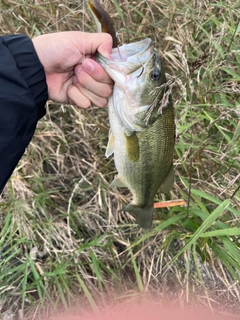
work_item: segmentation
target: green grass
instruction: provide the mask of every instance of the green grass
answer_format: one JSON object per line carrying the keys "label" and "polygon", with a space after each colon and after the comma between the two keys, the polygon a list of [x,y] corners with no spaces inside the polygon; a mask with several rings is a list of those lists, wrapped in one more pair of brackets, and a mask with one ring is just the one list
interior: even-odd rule
{"label": "green grass", "polygon": [[[27,319],[35,313],[39,316],[48,315],[56,311],[77,309],[83,312],[91,310],[97,314],[105,307],[110,308],[124,300],[133,300],[146,293],[160,301],[163,296],[176,304],[183,303],[187,306],[190,302],[198,306],[208,306],[217,311],[239,314],[240,308],[239,294],[240,288],[240,193],[238,189],[240,181],[240,98],[239,1],[158,1],[138,2],[114,0],[102,2],[113,18],[122,42],[134,41],[150,36],[155,40],[155,47],[163,56],[168,77],[174,82],[172,94],[175,106],[177,134],[174,161],[176,180],[173,190],[167,195],[158,194],[155,201],[183,198],[189,204],[185,207],[176,207],[156,210],[152,229],[148,231],[140,230],[129,215],[118,211],[131,200],[131,194],[126,190],[113,190],[108,187],[115,174],[113,160],[104,158],[108,130],[107,109],[79,110],[72,106],[58,106],[49,101],[45,118],[40,122],[33,140],[26,153],[15,171],[0,200],[0,314],[24,314]],[[1,0],[0,34],[25,33],[32,36],[48,32],[66,30],[78,30],[93,31],[94,27],[82,5],[76,1],[19,2]]]}

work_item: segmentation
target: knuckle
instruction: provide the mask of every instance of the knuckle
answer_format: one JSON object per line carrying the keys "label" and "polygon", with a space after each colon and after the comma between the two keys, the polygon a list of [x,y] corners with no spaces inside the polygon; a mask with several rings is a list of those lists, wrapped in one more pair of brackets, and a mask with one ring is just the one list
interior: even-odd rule
{"label": "knuckle", "polygon": [[107,33],[104,33],[105,41],[107,41],[111,43],[112,43],[113,40],[111,35]]}

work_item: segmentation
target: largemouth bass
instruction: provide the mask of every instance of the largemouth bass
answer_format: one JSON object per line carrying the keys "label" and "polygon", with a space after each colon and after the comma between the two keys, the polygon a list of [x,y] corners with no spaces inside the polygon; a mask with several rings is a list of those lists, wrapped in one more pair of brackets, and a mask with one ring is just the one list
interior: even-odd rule
{"label": "largemouth bass", "polygon": [[[126,187],[130,190],[133,196],[132,202],[122,209],[129,212],[136,220],[141,228],[150,228],[152,224],[154,198],[157,192],[168,193],[171,189],[174,181],[173,156],[175,135],[174,112],[171,96],[166,99],[167,81],[160,56],[154,49],[150,37],[141,41],[122,45],[112,50],[111,59],[106,58],[98,54],[96,59],[115,82],[112,95],[108,100],[110,126],[109,139],[106,152],[107,157],[114,155],[114,161],[118,174],[110,186]],[[96,0],[88,1],[91,12],[102,27],[101,18],[105,13],[95,14],[99,4]],[[109,32],[109,27],[104,28]],[[111,24],[108,17],[108,25]]]}

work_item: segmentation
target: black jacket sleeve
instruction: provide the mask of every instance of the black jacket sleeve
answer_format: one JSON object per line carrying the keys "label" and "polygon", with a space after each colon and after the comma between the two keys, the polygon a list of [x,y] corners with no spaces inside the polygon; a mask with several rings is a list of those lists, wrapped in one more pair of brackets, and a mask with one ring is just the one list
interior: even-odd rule
{"label": "black jacket sleeve", "polygon": [[45,104],[48,98],[47,84],[43,67],[40,62],[34,48],[32,41],[26,35],[15,35],[11,36],[4,36],[0,37],[0,194],[6,183],[31,140],[35,130],[38,121],[45,113]]}

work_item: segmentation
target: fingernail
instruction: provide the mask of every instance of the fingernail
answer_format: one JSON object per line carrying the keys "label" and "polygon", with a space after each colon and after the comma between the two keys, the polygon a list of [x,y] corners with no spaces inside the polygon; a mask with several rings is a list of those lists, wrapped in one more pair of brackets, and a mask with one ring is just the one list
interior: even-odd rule
{"label": "fingernail", "polygon": [[110,53],[106,51],[106,53],[105,51],[102,55],[106,58],[110,60],[113,60],[113,58],[112,58]]}
{"label": "fingernail", "polygon": [[91,60],[85,60],[83,67],[85,71],[90,72],[92,72],[93,71],[95,67],[93,63],[92,64]]}
{"label": "fingernail", "polygon": [[80,64],[76,66],[75,69],[75,74],[81,73],[79,72],[83,69],[81,64]]}

